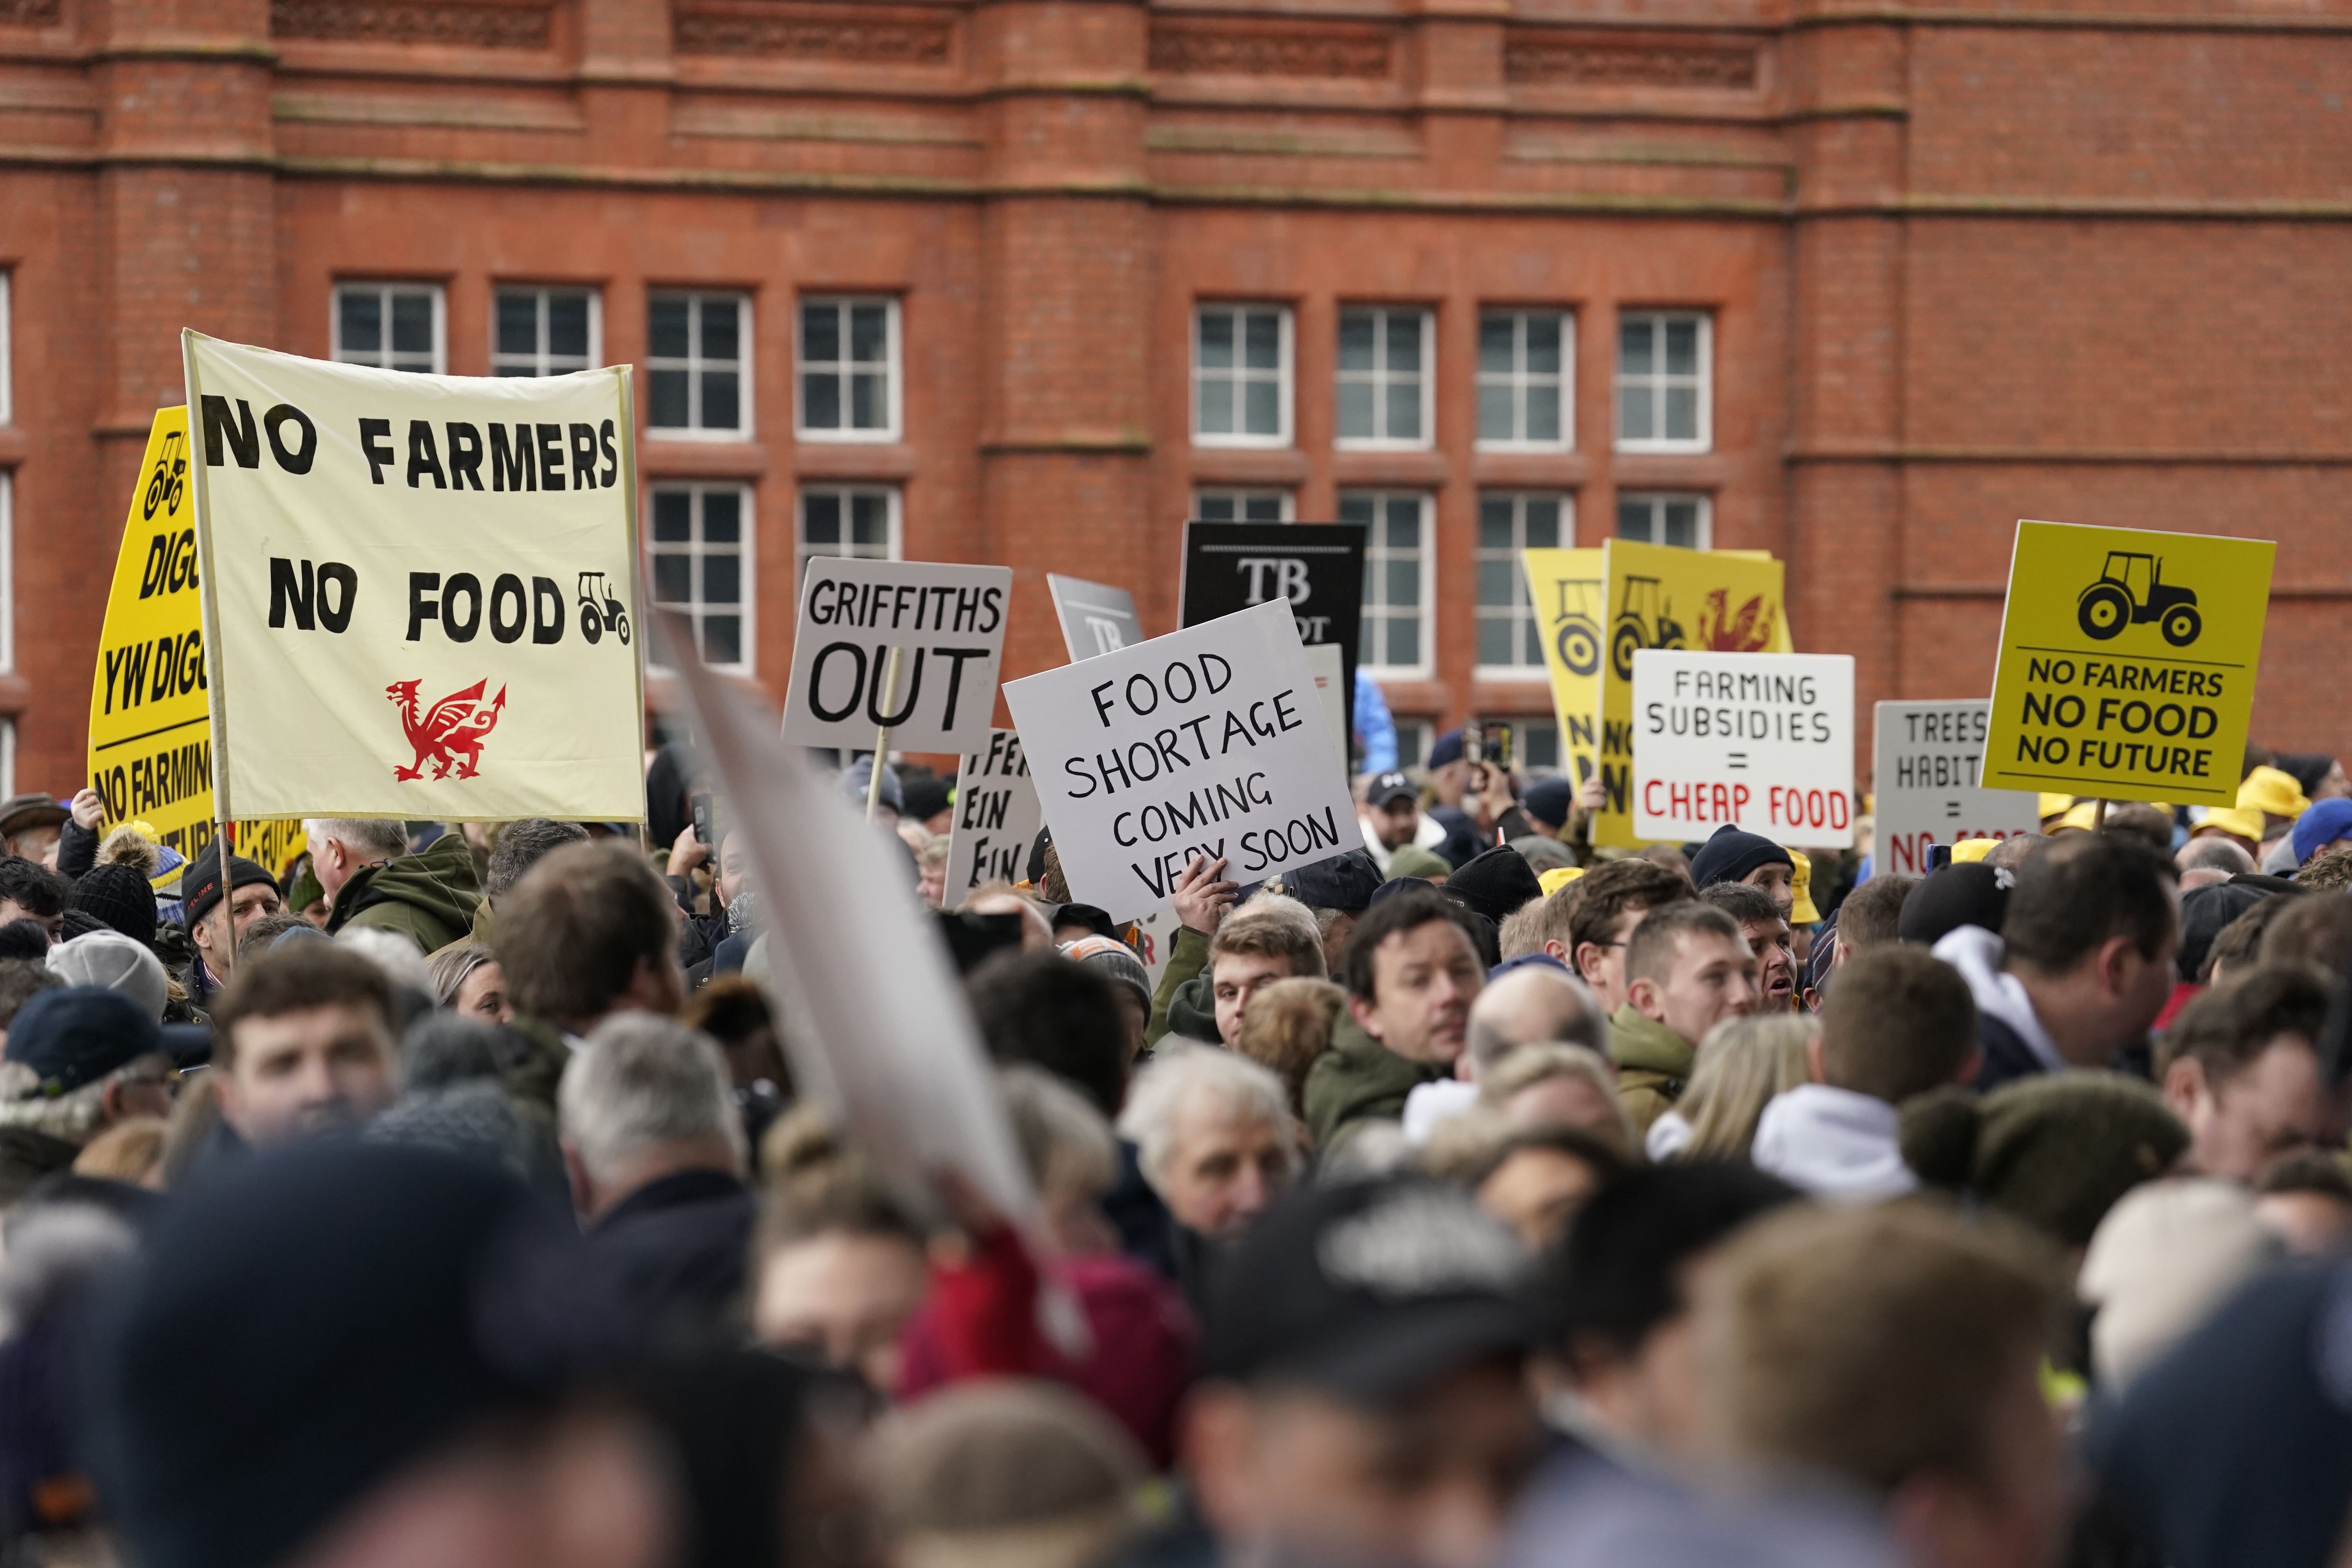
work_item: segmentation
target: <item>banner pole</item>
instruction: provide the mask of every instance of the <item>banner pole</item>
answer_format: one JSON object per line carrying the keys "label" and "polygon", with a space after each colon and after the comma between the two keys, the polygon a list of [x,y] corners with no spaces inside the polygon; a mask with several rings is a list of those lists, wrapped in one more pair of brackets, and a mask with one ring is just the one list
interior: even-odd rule
{"label": "banner pole", "polygon": [[[877,728],[876,743],[869,771],[869,781],[865,810],[865,819],[870,824],[877,815],[881,785],[881,773],[885,765],[891,728],[886,725]],[[887,712],[895,704],[897,682],[901,649],[896,644],[890,647],[882,679],[884,689],[881,710]]]}
{"label": "banner pole", "polygon": [[2105,797],[2099,797],[2095,803],[2093,826],[2095,831],[2102,829],[2106,815],[2108,803]]}

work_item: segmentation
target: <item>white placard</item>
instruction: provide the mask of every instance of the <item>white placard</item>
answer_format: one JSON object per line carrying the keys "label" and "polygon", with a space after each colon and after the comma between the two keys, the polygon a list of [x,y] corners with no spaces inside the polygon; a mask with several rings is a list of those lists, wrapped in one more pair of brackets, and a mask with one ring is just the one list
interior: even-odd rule
{"label": "white placard", "polygon": [[[807,561],[783,720],[783,737],[792,745],[872,750],[879,729],[889,728],[891,750],[968,753],[984,750],[989,742],[1012,578],[1009,568],[816,556]],[[889,653],[900,648],[895,691],[888,689]]]}
{"label": "white placard", "polygon": [[1980,788],[1979,781],[1990,710],[1989,700],[1883,701],[1874,705],[1874,871],[1925,876],[1930,871],[1929,850],[1967,837],[2001,837],[2039,832],[2039,796],[2030,792]]}
{"label": "white placard", "polygon": [[1633,655],[1633,833],[1644,840],[1700,841],[1727,823],[1793,847],[1846,847],[1853,843],[1853,660],[1851,657],[1644,649]]}
{"label": "white placard", "polygon": [[971,889],[990,881],[1019,882],[1024,876],[1028,854],[1044,823],[1036,788],[1016,731],[992,729],[987,749],[961,758],[950,832],[945,907],[954,910]]}
{"label": "white placard", "polygon": [[1046,583],[1061,625],[1069,658],[1073,663],[1146,641],[1131,595],[1125,590],[1083,579],[1049,573]]}
{"label": "white placard", "polygon": [[1346,677],[1342,649],[1336,644],[1316,644],[1303,647],[1341,765],[1345,770],[1351,727],[1349,694],[1344,691]]}
{"label": "white placard", "polygon": [[1288,604],[1276,600],[1127,648],[1009,683],[1004,693],[1025,747],[1072,897],[1129,920],[1161,906],[1192,855],[1227,858],[1227,879],[1246,883],[1360,846],[1355,811]]}

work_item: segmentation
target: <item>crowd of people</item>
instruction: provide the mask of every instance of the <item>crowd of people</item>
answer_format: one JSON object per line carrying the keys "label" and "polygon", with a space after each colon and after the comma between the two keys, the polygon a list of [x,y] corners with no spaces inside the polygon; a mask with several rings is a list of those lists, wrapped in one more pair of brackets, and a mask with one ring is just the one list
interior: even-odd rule
{"label": "crowd of people", "polygon": [[[153,1568],[1672,1568],[1741,1564],[1923,1568],[2298,1568],[2352,1561],[2352,790],[2333,760],[2251,751],[2234,808],[2043,799],[2042,833],[1962,841],[1924,879],[1874,867],[1869,842],[1807,853],[1728,826],[1700,845],[1596,848],[1594,787],[1472,762],[1457,731],[1418,768],[1359,780],[1363,847],[1249,887],[1200,858],[1177,881],[1165,950],[1071,896],[1047,834],[1016,881],[949,890],[952,780],[859,758],[840,791],[904,852],[907,942],[944,944],[1036,1206],[1003,1213],[967,1171],[905,1168],[840,1115],[770,959],[763,900],[826,900],[824,887],[762,885],[728,802],[681,745],[650,758],[646,826],[531,819],[488,826],[314,820],[293,864],[265,867],[214,841],[188,861],[85,793],[0,802],[0,1563]],[[891,984],[888,952],[841,984]]]}

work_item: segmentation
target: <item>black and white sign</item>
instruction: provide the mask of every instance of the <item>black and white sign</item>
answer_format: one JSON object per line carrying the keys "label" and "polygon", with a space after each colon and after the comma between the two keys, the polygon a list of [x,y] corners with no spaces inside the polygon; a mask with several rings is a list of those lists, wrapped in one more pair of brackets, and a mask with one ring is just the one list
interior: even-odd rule
{"label": "black and white sign", "polygon": [[1703,841],[1727,822],[1786,845],[1842,847],[1853,844],[1853,662],[1851,657],[1642,649],[1633,656],[1633,831],[1641,840]]}
{"label": "black and white sign", "polygon": [[[889,729],[891,748],[915,752],[971,753],[987,749],[1013,578],[1009,568],[812,556],[806,564],[782,731],[787,742],[803,746],[872,749],[878,729]],[[889,654],[900,650],[893,689]]]}
{"label": "black and white sign", "polygon": [[1013,681],[1005,689],[1073,898],[1129,920],[1161,906],[1192,855],[1226,858],[1228,879],[1244,883],[1360,847],[1355,810],[1288,604],[1278,600],[1119,651]]}
{"label": "black and white sign", "polygon": [[1291,606],[1302,645],[1338,645],[1342,658],[1342,690],[1351,693],[1358,661],[1367,530],[1360,524],[1250,524],[1188,521],[1180,598],[1181,626],[1194,626],[1266,602],[1284,601]]}
{"label": "black and white sign", "polygon": [[984,752],[964,754],[960,764],[950,837],[946,907],[955,908],[972,889],[991,881],[1018,882],[1024,876],[1027,856],[1044,823],[1038,795],[1016,731],[994,729]]}
{"label": "black and white sign", "polygon": [[1146,639],[1129,592],[1079,578],[1049,574],[1046,580],[1072,663],[1139,644]]}
{"label": "black and white sign", "polygon": [[1874,871],[1928,875],[1930,849],[1966,838],[2009,837],[2039,832],[2039,796],[2032,793],[1979,787],[1983,752],[1990,723],[1990,702],[1981,700],[1883,701],[1874,705]]}

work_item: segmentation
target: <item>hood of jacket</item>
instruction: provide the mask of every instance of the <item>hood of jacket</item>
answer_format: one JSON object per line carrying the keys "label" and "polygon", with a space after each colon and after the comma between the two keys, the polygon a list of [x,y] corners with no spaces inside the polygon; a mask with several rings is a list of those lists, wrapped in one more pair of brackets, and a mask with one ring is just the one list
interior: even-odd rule
{"label": "hood of jacket", "polygon": [[1972,925],[1962,925],[1947,933],[1931,948],[1932,955],[1954,967],[1968,984],[1979,1013],[1999,1021],[2019,1036],[2049,1071],[2063,1072],[2070,1067],[2038,1019],[2023,983],[2002,967],[2005,947],[1998,933]]}
{"label": "hood of jacket", "polygon": [[1865,1203],[1914,1192],[1919,1184],[1899,1153],[1899,1110],[1884,1100],[1816,1082],[1783,1091],[1766,1105],[1750,1152],[1755,1166],[1830,1203]]}
{"label": "hood of jacket", "polygon": [[1610,1019],[1610,1053],[1621,1069],[1654,1072],[1674,1079],[1686,1080],[1693,1070],[1696,1047],[1663,1023],[1648,1018],[1628,1002]]}
{"label": "hood of jacket", "polygon": [[1196,1042],[1214,1046],[1223,1046],[1215,1020],[1213,976],[1206,971],[1179,986],[1171,997],[1167,1013],[1168,1033]]}
{"label": "hood of jacket", "polygon": [[331,935],[373,905],[391,902],[407,905],[446,927],[445,942],[468,935],[482,897],[471,849],[460,833],[446,833],[422,851],[358,869],[337,893],[327,929]]}
{"label": "hood of jacket", "polygon": [[1450,1068],[1421,1063],[1393,1054],[1366,1032],[1350,1015],[1343,1012],[1335,1024],[1329,1047],[1311,1064],[1302,1094],[1308,1126],[1319,1148],[1328,1151],[1339,1130],[1352,1122],[1370,1120],[1401,1120],[1405,1100],[1417,1085],[1450,1077]]}

